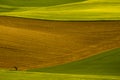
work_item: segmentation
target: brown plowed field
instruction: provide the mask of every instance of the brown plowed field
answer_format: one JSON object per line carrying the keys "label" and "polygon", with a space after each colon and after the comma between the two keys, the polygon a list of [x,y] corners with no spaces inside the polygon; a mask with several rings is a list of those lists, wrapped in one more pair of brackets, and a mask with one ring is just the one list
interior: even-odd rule
{"label": "brown plowed field", "polygon": [[104,51],[107,50],[115,48],[120,47],[120,21],[86,21],[73,22],[55,21],[51,21],[39,20],[29,19],[10,17],[5,17],[0,16],[0,68],[7,68],[11,69],[15,66],[16,66],[21,70],[44,67],[50,66],[63,64],[69,62],[78,60],[92,56]]}

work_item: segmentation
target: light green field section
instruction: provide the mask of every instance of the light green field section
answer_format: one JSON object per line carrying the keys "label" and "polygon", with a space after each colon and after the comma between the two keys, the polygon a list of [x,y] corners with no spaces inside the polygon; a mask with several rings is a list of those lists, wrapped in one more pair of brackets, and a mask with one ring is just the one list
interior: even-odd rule
{"label": "light green field section", "polygon": [[43,72],[56,73],[72,74],[85,74],[86,76],[86,74],[90,75],[88,74],[95,75],[120,75],[120,69],[119,71],[120,65],[120,57],[119,59],[120,53],[120,48],[116,49],[115,49],[108,51],[104,52],[98,55],[93,56],[89,58],[82,60],[70,63],[58,66],[46,68],[40,69],[34,69],[29,71]]}
{"label": "light green field section", "polygon": [[67,74],[58,74],[54,73],[56,74],[52,73],[46,73],[32,72],[26,72],[16,71],[18,72],[14,71],[8,71],[0,70],[0,80],[120,80],[120,77],[118,76],[110,76],[96,75],[81,75]]}
{"label": "light green field section", "polygon": [[[9,6],[11,5],[4,6],[6,5],[0,5],[2,6],[1,10],[3,11],[0,15],[9,16],[23,17],[28,18],[42,19],[51,20],[70,20],[74,21],[79,20],[120,20],[120,1],[118,0],[87,0],[83,1],[84,0],[77,2],[76,1],[72,3],[50,6],[44,7],[33,6],[29,7],[30,6],[25,6],[15,7],[11,6],[11,8],[8,7]],[[54,3],[60,3],[58,2],[51,2]],[[5,11],[10,11],[8,12],[3,12]],[[41,2],[40,5],[42,6]],[[5,7],[6,9],[6,10],[4,9]],[[66,0],[65,3],[67,2]],[[12,9],[11,11],[9,10]],[[63,2],[62,0],[61,2]],[[12,2],[10,3],[12,4]],[[7,6],[8,8],[6,8]],[[47,1],[46,2],[47,4]]]}

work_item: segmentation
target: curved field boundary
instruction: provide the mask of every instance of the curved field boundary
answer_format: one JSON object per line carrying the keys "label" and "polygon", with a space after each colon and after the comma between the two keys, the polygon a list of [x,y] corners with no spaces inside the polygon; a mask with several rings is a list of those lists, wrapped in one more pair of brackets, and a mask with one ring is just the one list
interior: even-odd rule
{"label": "curved field boundary", "polygon": [[120,21],[89,21],[73,22],[53,21],[38,20],[32,19],[19,18],[15,17],[10,17],[0,16],[0,63],[0,67],[5,68],[12,68],[16,66],[21,70],[35,68],[46,67],[51,66],[58,65],[74,61],[83,59],[97,54],[104,51],[111,49],[120,47],[120,35]]}

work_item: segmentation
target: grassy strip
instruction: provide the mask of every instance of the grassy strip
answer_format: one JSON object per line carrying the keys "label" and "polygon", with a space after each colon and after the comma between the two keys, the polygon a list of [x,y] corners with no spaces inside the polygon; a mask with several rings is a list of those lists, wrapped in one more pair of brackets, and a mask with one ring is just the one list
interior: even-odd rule
{"label": "grassy strip", "polygon": [[15,72],[17,71],[1,71],[0,69],[0,80],[34,80],[32,79],[37,80],[119,80],[120,78],[119,76],[110,76],[96,75],[82,75],[68,74],[58,74],[54,73],[56,74],[52,73],[46,73],[32,72],[25,72],[21,71],[23,72],[19,71]]}

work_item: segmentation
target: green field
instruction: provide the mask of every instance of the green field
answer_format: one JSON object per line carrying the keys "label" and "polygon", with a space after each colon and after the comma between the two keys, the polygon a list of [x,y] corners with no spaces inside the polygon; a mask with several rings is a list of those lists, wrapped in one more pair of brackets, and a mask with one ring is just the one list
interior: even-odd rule
{"label": "green field", "polygon": [[[27,71],[12,71],[4,70],[0,70],[0,80],[34,80],[32,79],[37,80],[120,80],[120,69],[119,71],[120,63],[119,65],[120,61],[120,57],[119,59],[120,53],[120,48],[116,48],[118,49],[112,49],[114,50],[107,51],[95,56],[79,61],[66,64],[54,67],[41,69],[35,69]],[[29,72],[32,71],[34,72]]]}
{"label": "green field", "polygon": [[0,80],[120,80],[120,77],[118,76],[112,76],[98,75],[82,75],[68,74],[63,74],[49,73],[34,72],[16,71],[18,72],[14,71],[1,71],[0,69]]}
{"label": "green field", "polygon": [[0,80],[120,80],[120,0],[0,0]]}
{"label": "green field", "polygon": [[56,73],[72,74],[86,74],[90,75],[88,74],[95,75],[116,75],[120,76],[120,69],[119,71],[120,65],[120,57],[119,59],[120,53],[120,48],[116,49],[115,49],[101,53],[98,55],[93,56],[86,59],[85,59],[78,61],[62,65],[53,67],[46,68],[40,69],[34,69],[29,71],[43,72]]}
{"label": "green field", "polygon": [[26,0],[11,0],[13,1],[9,0],[0,0],[0,4],[5,5],[17,7],[40,7],[51,6],[63,4],[77,2],[82,1],[86,1],[84,0],[28,0],[30,1]]}
{"label": "green field", "polygon": [[0,1],[0,11],[1,11],[0,15],[8,16],[12,16],[28,18],[40,19],[53,20],[66,20],[70,21],[85,20],[120,20],[120,1],[118,0],[86,0],[64,0],[60,1],[56,0],[46,0],[42,1],[42,0],[29,1],[29,2],[25,0],[14,0],[12,1],[8,0]]}

